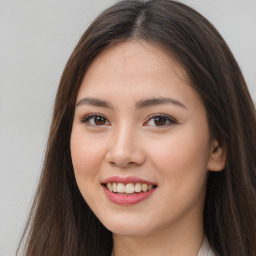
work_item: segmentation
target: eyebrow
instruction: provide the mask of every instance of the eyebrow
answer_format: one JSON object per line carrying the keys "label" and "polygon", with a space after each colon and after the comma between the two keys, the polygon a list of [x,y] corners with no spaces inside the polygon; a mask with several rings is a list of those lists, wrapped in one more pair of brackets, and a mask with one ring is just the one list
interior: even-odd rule
{"label": "eyebrow", "polygon": [[113,108],[112,105],[105,101],[94,98],[84,98],[80,100],[76,105],[76,106],[87,105],[97,106],[98,107]]}
{"label": "eyebrow", "polygon": [[141,100],[136,103],[136,107],[138,108],[142,108],[152,106],[164,104],[173,104],[173,105],[181,107],[187,109],[187,108],[184,104],[179,101],[172,98],[161,97],[159,98],[154,98],[143,100]]}
{"label": "eyebrow", "polygon": [[[141,100],[135,103],[136,108],[143,108],[157,105],[168,104],[173,104],[173,105],[187,109],[187,108],[184,104],[179,101],[172,98],[161,97],[159,98],[152,98],[144,100]],[[83,98],[75,105],[77,106],[86,105],[90,105],[100,107],[109,108],[113,109],[113,106],[109,103],[105,101],[99,99],[93,98]]]}

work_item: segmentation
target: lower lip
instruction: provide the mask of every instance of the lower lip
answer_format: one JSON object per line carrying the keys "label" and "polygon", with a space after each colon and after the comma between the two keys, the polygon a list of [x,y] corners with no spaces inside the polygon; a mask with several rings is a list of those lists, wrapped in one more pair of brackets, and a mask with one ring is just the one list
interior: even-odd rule
{"label": "lower lip", "polygon": [[146,192],[143,192],[135,194],[127,195],[122,194],[117,194],[112,192],[103,185],[103,188],[106,195],[113,203],[121,205],[130,205],[138,203],[144,200],[152,195],[152,194],[155,190],[155,188],[152,189]]}

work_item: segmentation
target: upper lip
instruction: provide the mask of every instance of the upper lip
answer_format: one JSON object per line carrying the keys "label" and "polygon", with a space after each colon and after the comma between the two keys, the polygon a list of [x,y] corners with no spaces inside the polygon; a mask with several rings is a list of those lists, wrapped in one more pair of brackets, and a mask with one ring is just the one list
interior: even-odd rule
{"label": "upper lip", "polygon": [[132,183],[138,183],[150,185],[156,185],[156,183],[139,178],[131,176],[129,177],[112,176],[112,177],[107,178],[102,181],[102,184],[111,183],[121,183],[125,184]]}

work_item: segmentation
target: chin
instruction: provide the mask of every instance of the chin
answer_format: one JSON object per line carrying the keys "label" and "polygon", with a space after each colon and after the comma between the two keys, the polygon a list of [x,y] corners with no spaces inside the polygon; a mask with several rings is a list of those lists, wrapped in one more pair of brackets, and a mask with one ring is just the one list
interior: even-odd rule
{"label": "chin", "polygon": [[112,233],[117,235],[120,236],[125,236],[138,237],[142,237],[150,235],[151,233],[148,229],[141,227],[137,227],[129,225],[130,226],[125,225],[127,226],[122,225],[124,226],[117,226],[119,227],[113,226],[112,226],[108,228]]}
{"label": "chin", "polygon": [[137,220],[132,220],[131,218],[130,220],[128,216],[125,219],[121,218],[114,218],[110,220],[107,220],[101,221],[104,226],[114,234],[122,236],[136,236],[138,237],[150,235],[151,232],[152,234],[152,225],[150,225],[144,220],[143,222],[141,219]]}

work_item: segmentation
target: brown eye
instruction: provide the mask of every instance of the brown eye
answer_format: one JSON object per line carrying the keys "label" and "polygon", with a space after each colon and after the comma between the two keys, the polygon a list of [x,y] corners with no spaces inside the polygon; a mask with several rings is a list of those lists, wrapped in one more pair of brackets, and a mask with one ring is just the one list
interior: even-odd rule
{"label": "brown eye", "polygon": [[157,126],[163,126],[167,123],[165,122],[167,121],[165,117],[155,117],[154,120],[154,124]]}
{"label": "brown eye", "polygon": [[100,116],[96,116],[95,115],[94,120],[95,125],[100,125],[98,126],[102,125],[105,125],[106,123],[106,119],[104,117]]}
{"label": "brown eye", "polygon": [[177,122],[175,119],[168,115],[164,114],[153,114],[155,115],[151,115],[151,117],[143,124],[147,126],[160,127],[158,128],[167,127],[178,123]]}
{"label": "brown eye", "polygon": [[87,124],[89,126],[99,126],[110,125],[109,121],[103,116],[99,114],[90,114],[86,116],[82,119],[81,118],[81,122]]}

